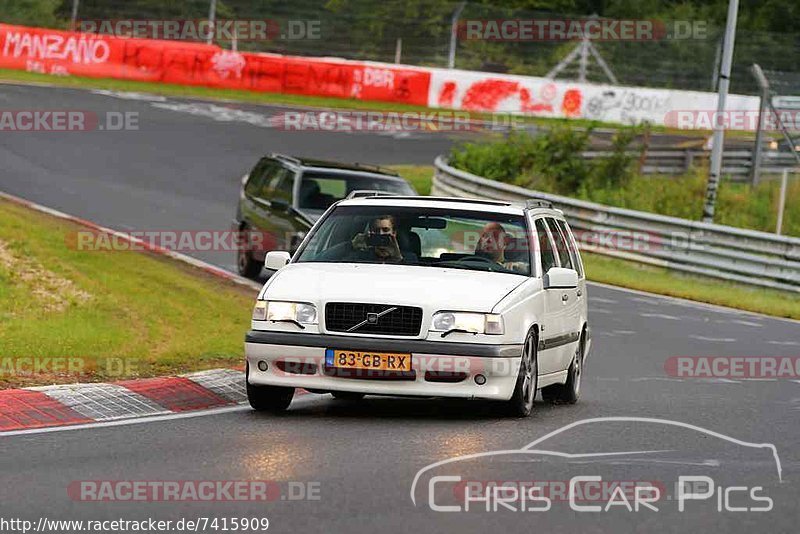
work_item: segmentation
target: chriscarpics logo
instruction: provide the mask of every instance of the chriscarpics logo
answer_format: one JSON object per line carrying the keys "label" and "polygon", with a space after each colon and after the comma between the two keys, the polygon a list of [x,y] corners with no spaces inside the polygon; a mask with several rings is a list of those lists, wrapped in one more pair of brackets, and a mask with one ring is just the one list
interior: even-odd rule
{"label": "chriscarpics logo", "polygon": [[778,450],[772,443],[755,443],[684,422],[642,417],[604,417],[577,421],[545,435],[518,449],[478,452],[446,459],[422,467],[412,481],[410,495],[413,504],[437,513],[510,514],[559,514],[559,519],[584,521],[586,514],[601,518],[620,514],[658,514],[664,517],[683,517],[682,521],[707,521],[709,514],[766,514],[787,501],[783,498],[792,492],[785,482]]}

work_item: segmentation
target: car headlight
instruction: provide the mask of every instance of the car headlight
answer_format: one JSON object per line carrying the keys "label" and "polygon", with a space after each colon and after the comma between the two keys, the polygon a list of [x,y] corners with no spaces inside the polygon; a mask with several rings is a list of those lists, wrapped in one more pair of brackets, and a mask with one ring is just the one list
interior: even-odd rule
{"label": "car headlight", "polygon": [[252,320],[262,321],[264,320],[278,322],[289,322],[301,324],[317,324],[317,313],[316,308],[313,304],[279,301],[265,301],[261,300],[256,303],[253,312]]}
{"label": "car headlight", "polygon": [[448,311],[435,313],[432,320],[432,331],[445,332],[460,332],[480,334],[499,335],[504,334],[504,329],[502,316],[498,314],[470,313],[471,312],[449,312]]}

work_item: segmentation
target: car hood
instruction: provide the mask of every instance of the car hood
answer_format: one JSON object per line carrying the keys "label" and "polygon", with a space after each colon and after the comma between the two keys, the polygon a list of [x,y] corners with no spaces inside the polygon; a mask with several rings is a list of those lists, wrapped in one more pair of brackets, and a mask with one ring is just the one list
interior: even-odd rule
{"label": "car hood", "polygon": [[300,301],[315,303],[338,302],[359,302],[422,306],[428,308],[470,311],[489,312],[502,298],[527,279],[522,275],[430,267],[377,264],[294,263],[281,268],[267,283],[260,297],[266,299]]}

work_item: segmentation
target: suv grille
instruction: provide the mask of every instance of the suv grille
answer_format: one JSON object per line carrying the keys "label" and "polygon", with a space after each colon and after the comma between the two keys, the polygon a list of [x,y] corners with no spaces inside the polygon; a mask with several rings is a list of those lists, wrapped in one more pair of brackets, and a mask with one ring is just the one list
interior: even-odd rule
{"label": "suv grille", "polygon": [[[352,303],[327,303],[325,311],[326,330],[332,331],[359,334],[372,334],[410,336],[415,336],[419,334],[422,320],[422,308],[407,306],[396,306],[384,304]],[[355,326],[363,322],[362,326],[354,329]]]}

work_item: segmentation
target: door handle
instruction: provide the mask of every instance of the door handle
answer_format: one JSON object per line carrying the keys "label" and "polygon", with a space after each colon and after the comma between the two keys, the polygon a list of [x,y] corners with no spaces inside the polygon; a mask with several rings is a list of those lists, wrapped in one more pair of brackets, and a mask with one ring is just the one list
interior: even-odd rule
{"label": "door handle", "polygon": [[581,297],[582,295],[582,291],[583,290],[579,289],[577,291],[577,297]]}
{"label": "door handle", "polygon": [[562,296],[562,300],[563,302],[567,302],[569,298],[570,297],[566,294],[563,294]]}

